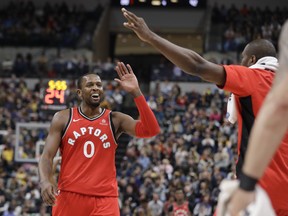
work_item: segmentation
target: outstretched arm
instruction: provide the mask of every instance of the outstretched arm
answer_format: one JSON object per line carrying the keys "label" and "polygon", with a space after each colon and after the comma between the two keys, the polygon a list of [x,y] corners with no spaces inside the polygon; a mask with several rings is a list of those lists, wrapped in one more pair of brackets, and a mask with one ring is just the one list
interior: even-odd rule
{"label": "outstretched arm", "polygon": [[[253,197],[253,190],[258,179],[260,179],[273,156],[281,143],[281,141],[288,129],[288,50],[288,44],[286,39],[288,34],[288,21],[283,28],[279,42],[280,56],[279,69],[276,76],[274,84],[271,91],[266,98],[260,111],[257,117],[251,133],[245,160],[243,168],[243,172],[246,180],[240,177],[240,189],[237,190],[233,196],[228,207],[231,215],[235,215],[252,201]],[[244,189],[241,185],[245,185]]]}
{"label": "outstretched arm", "polygon": [[143,18],[137,16],[133,13],[123,8],[122,12],[124,16],[127,20],[124,24],[125,27],[130,29],[134,31],[139,38],[143,41],[148,43],[155,48],[173,63],[179,67],[184,71],[189,74],[193,75],[198,76],[204,80],[214,83],[220,86],[224,86],[226,77],[226,74],[223,66],[218,65],[208,61],[201,57],[200,55],[193,51],[176,45],[161,37],[155,33],[151,31],[145,22]]}
{"label": "outstretched arm", "polygon": [[117,72],[120,79],[115,79],[122,87],[122,88],[133,96],[140,115],[140,120],[135,120],[130,116],[123,113],[117,112],[113,112],[113,118],[116,122],[117,127],[116,128],[116,133],[118,137],[123,131],[124,132],[132,136],[140,137],[144,138],[147,137],[151,137],[156,135],[160,132],[160,128],[158,124],[157,120],[154,114],[148,105],[139,87],[137,79],[133,72],[133,71],[130,65],[125,66],[123,62],[119,62],[116,67]]}

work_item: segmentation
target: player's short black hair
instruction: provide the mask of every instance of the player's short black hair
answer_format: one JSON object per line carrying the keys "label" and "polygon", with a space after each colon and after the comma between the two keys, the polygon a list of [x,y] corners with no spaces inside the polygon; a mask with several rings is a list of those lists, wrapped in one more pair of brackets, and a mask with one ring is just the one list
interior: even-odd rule
{"label": "player's short black hair", "polygon": [[89,72],[79,77],[77,81],[77,88],[80,89],[82,88],[82,83],[83,79],[85,76],[93,74],[93,75],[100,76],[96,73],[92,72]]}
{"label": "player's short black hair", "polygon": [[248,44],[247,54],[250,56],[254,55],[256,56],[256,60],[258,60],[263,57],[270,56],[275,57],[277,56],[277,52],[275,47],[272,42],[268,41],[270,40],[262,39],[257,39],[255,40],[254,40]]}

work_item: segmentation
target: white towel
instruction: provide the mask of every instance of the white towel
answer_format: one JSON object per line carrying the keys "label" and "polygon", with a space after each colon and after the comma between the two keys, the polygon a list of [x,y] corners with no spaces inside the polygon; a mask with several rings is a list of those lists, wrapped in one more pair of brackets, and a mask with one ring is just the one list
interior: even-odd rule
{"label": "white towel", "polygon": [[[255,197],[255,201],[250,204],[245,210],[241,212],[239,216],[249,215],[250,216],[276,216],[269,198],[265,191],[258,185],[257,184],[255,191],[256,195]],[[229,216],[229,215],[226,211],[227,206],[226,205],[227,201],[231,196],[236,189],[238,188],[239,182],[238,180],[223,180],[220,185],[220,189],[221,191],[219,195],[217,209],[217,216]]]}
{"label": "white towel", "polygon": [[235,98],[234,94],[230,94],[229,99],[228,97],[227,108],[226,117],[230,123],[234,124],[237,120],[237,109],[236,105]]}
{"label": "white towel", "polygon": [[274,72],[278,70],[278,66],[279,66],[278,60],[277,58],[268,56],[269,57],[264,57],[259,59],[255,64],[249,67],[250,68],[255,68],[259,69],[268,70],[274,71]]}
{"label": "white towel", "polygon": [[[275,72],[278,68],[278,60],[277,58],[268,56],[269,57],[264,57],[259,59],[255,64],[249,67],[250,68],[256,69],[270,70]],[[232,94],[231,94],[227,103],[227,112],[226,117],[230,123],[234,124],[237,120],[237,107],[235,101],[235,96]]]}

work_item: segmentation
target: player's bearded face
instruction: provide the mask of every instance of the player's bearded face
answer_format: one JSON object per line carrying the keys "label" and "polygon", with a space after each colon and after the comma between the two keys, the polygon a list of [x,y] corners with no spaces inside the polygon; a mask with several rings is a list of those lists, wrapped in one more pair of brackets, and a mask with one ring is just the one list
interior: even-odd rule
{"label": "player's bearded face", "polygon": [[98,89],[91,89],[90,91],[86,92],[86,95],[84,96],[85,100],[86,103],[91,106],[96,107],[97,107],[103,102],[104,98],[104,93],[102,88]]}
{"label": "player's bearded face", "polygon": [[103,91],[100,95],[98,92],[99,96],[98,95],[99,99],[95,100],[95,93],[93,93],[87,98],[86,103],[91,106],[96,107],[100,106],[100,105],[103,101],[104,100],[104,96]]}
{"label": "player's bearded face", "polygon": [[98,76],[89,76],[86,80],[86,81],[83,88],[82,89],[82,98],[85,103],[89,105],[94,107],[98,107],[104,99],[104,95],[103,88],[101,80]]}

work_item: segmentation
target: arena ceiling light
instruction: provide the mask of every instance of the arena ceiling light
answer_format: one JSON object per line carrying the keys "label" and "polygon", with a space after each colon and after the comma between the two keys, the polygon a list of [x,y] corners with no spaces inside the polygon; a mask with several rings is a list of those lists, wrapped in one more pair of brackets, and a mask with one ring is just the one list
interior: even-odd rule
{"label": "arena ceiling light", "polygon": [[197,7],[199,2],[198,0],[189,0],[189,4],[194,7]]}
{"label": "arena ceiling light", "polygon": [[154,6],[160,6],[161,5],[161,1],[159,0],[152,0],[151,4]]}
{"label": "arena ceiling light", "polygon": [[120,5],[124,6],[128,6],[130,2],[129,0],[120,0]]}

